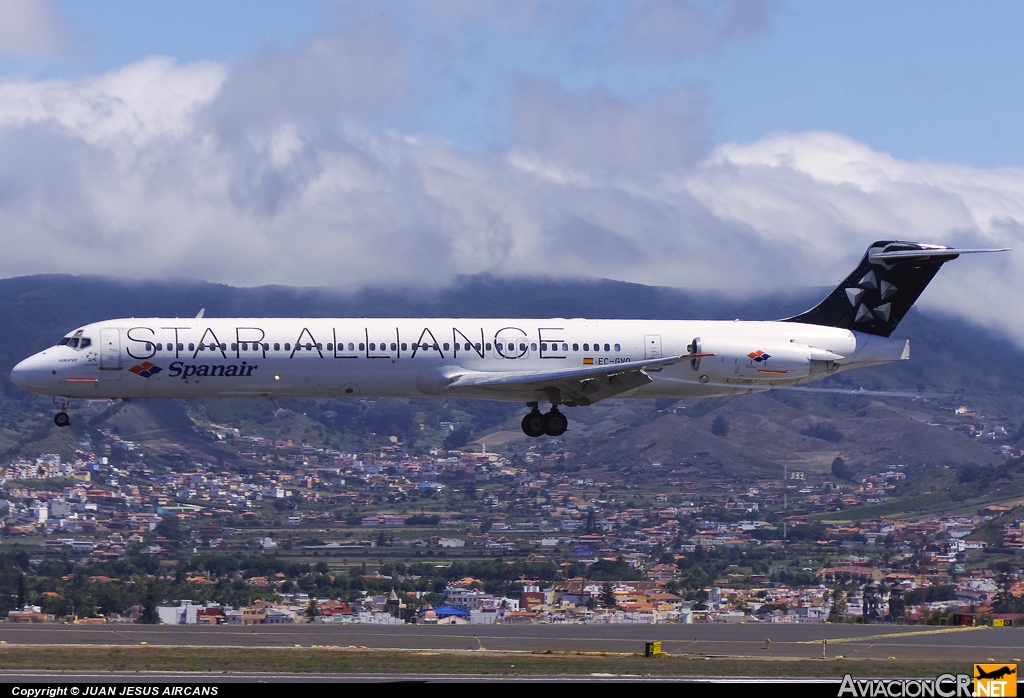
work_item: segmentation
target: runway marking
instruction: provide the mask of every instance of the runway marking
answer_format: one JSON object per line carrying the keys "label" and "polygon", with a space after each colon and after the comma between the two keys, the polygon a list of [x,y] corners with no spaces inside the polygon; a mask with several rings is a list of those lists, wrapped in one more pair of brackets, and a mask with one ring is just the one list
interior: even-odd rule
{"label": "runway marking", "polygon": [[[917,637],[929,635],[980,630],[987,629],[988,626],[968,626],[964,627],[944,628],[927,631],[909,631],[897,633],[891,633],[858,637],[827,639],[827,644],[874,641],[876,639],[904,637],[908,637],[912,636]],[[814,640],[798,641],[794,644],[821,644],[822,640]]]}

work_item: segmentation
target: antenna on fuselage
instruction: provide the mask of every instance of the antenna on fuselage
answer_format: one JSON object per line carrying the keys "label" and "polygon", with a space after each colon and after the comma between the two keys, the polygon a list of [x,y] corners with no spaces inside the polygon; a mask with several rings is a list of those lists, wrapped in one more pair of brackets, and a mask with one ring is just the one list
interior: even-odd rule
{"label": "antenna on fuselage", "polygon": [[200,319],[204,318],[205,308],[201,308],[200,310],[195,317],[195,319]]}

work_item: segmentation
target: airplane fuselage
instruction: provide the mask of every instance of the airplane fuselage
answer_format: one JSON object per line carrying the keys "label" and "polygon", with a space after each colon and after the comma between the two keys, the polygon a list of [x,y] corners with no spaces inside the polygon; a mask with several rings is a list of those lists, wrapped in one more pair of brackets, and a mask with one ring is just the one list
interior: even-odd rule
{"label": "airplane fuselage", "polygon": [[[732,395],[806,382],[841,370],[909,358],[909,342],[839,328],[789,322],[544,319],[412,319],[134,318],[110,320],[83,326],[53,346],[21,362],[11,374],[16,384],[35,393],[73,398],[139,398],[402,397],[449,396],[527,402],[552,399],[550,391],[528,381],[480,385],[465,377],[499,375],[530,377],[589,367],[629,368],[630,364],[674,357],[682,360],[644,370],[645,383],[606,397],[673,398]],[[566,394],[554,404],[590,404]]]}
{"label": "airplane fuselage", "polygon": [[[877,241],[870,246],[857,267],[822,302],[804,313],[778,321],[754,321],[414,318],[401,319],[223,318],[162,318],[109,320],[80,327],[55,345],[20,362],[10,373],[14,383],[31,392],[52,396],[62,407],[53,420],[61,428],[70,424],[67,408],[69,398],[311,398],[447,396],[523,402],[531,409],[522,422],[523,432],[531,437],[562,435],[569,425],[559,406],[586,406],[610,398],[678,398],[726,396],[800,384],[848,369],[909,359],[909,342],[889,337],[942,265],[968,253],[992,252],[901,241]],[[541,401],[551,404],[547,413],[539,411]]]}

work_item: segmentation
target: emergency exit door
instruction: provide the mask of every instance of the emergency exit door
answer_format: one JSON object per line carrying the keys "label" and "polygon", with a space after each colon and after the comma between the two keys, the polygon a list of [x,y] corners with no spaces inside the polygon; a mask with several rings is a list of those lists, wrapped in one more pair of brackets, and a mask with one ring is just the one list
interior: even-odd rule
{"label": "emergency exit door", "polygon": [[645,359],[657,359],[662,358],[662,344],[660,335],[645,335]]}

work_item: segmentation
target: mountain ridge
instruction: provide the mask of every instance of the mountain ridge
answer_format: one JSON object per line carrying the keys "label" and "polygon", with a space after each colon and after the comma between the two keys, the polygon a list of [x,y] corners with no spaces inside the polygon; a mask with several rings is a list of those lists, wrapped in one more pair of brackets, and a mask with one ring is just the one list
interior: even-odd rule
{"label": "mountain ridge", "polygon": [[[620,317],[662,319],[778,319],[809,308],[826,293],[816,289],[747,299],[608,280],[505,279],[486,275],[461,278],[455,285],[416,295],[393,289],[346,290],[273,286],[242,288],[221,284],[176,280],[128,281],[95,276],[39,275],[0,280],[0,382],[0,448],[7,458],[73,450],[75,434],[106,425],[150,440],[157,451],[172,453],[179,446],[217,460],[234,456],[190,434],[185,421],[215,417],[221,423],[283,433],[341,447],[366,447],[379,431],[415,441],[420,437],[409,427],[418,420],[435,423],[443,417],[468,425],[475,439],[496,429],[514,432],[523,406],[466,400],[344,401],[280,401],[294,415],[287,427],[258,401],[174,401],[160,408],[142,401],[118,410],[74,404],[81,412],[65,435],[46,424],[53,410],[50,400],[28,394],[12,385],[7,375],[13,364],[83,324],[116,317],[192,317],[202,307],[208,316],[317,317]],[[940,396],[929,401],[785,391],[731,398],[681,402],[670,410],[652,400],[609,401],[570,411],[569,447],[597,463],[622,464],[637,459],[693,461],[698,470],[743,478],[764,477],[789,457],[824,475],[836,454],[865,469],[886,462],[942,462],[955,466],[1001,462],[990,447],[961,435],[951,408],[966,403],[987,422],[1004,425],[1010,436],[997,443],[1017,445],[1024,437],[1024,353],[1009,341],[956,319],[911,311],[893,335],[912,340],[912,360],[841,373],[810,385],[826,389],[851,390],[858,388],[934,393]],[[711,434],[711,421],[718,415],[733,425],[729,438]],[[804,434],[816,425],[844,440],[833,444]],[[530,441],[511,441],[509,449],[528,450]],[[927,425],[940,423],[949,428],[940,431]],[[152,433],[166,422],[165,434]]]}

